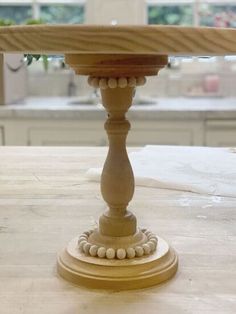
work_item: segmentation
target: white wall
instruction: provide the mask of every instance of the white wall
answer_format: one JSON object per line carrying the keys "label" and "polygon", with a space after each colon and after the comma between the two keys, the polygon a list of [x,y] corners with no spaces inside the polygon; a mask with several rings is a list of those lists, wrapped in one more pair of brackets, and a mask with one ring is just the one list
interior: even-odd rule
{"label": "white wall", "polygon": [[112,22],[116,22],[119,24],[146,24],[147,19],[146,0],[87,0],[86,5],[86,24],[112,24]]}

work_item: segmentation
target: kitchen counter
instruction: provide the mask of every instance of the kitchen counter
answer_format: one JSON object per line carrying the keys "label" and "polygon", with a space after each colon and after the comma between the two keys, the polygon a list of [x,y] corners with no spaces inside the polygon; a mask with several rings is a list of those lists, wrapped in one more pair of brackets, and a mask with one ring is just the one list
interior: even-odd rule
{"label": "kitchen counter", "polygon": [[[208,98],[158,98],[156,104],[152,105],[149,104],[132,106],[128,115],[130,119],[143,120],[170,119],[236,119],[236,98],[214,98],[210,97]],[[74,104],[77,98],[59,97],[54,97],[50,98],[29,98],[22,102],[15,104],[0,107],[0,119],[22,118],[39,119],[86,119],[91,120],[96,119],[104,119],[105,113],[101,105],[82,105]]]}
{"label": "kitchen counter", "polygon": [[149,228],[170,242],[179,254],[179,268],[175,277],[167,283],[147,289],[124,292],[111,292],[90,290],[75,286],[60,278],[56,272],[56,262],[57,254],[71,238],[94,226],[105,205],[101,197],[99,184],[87,181],[84,173],[91,167],[102,167],[108,148],[86,148],[0,147],[0,154],[0,234],[0,293],[1,313],[8,314],[76,314],[105,314],[109,313],[164,314],[202,313],[207,314],[234,314],[236,310],[236,245],[236,213],[235,209],[236,199],[232,198],[201,195],[186,192],[137,187],[134,198],[129,207],[135,212],[141,225]]}
{"label": "kitchen counter", "polygon": [[[236,98],[158,98],[156,103],[152,104],[138,105],[133,105],[130,109],[127,115],[131,123],[131,130],[126,141],[129,146],[142,146],[148,144],[183,145],[208,146],[236,146]],[[106,119],[106,113],[101,104],[97,105],[93,104],[84,105],[78,104],[78,98],[59,97],[57,98],[29,98],[24,101],[17,104],[4,106],[0,106],[0,145],[41,146],[101,146],[108,145],[108,141],[103,126]]]}

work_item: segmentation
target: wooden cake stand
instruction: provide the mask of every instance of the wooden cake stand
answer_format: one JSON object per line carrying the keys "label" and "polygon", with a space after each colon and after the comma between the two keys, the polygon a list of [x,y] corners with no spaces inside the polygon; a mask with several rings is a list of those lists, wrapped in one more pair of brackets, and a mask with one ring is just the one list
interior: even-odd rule
{"label": "wooden cake stand", "polygon": [[0,27],[0,52],[31,53],[65,53],[65,60],[75,71],[79,75],[88,75],[88,84],[101,90],[102,101],[108,115],[105,127],[109,140],[109,151],[103,170],[101,180],[101,193],[107,205],[107,211],[100,217],[98,229],[86,230],[73,239],[59,255],[57,264],[59,274],[66,279],[74,283],[95,288],[124,289],[133,289],[154,285],[169,279],[176,273],[178,262],[177,255],[167,242],[148,230],[138,227],[135,216],[126,209],[134,194],[134,178],[133,173],[126,150],[126,138],[131,125],[125,115],[132,103],[135,88],[145,84],[146,76],[157,75],[160,69],[166,66],[168,59],[168,55],[222,55],[236,54],[236,30],[230,29],[196,28],[161,26],[72,26],[37,26]]}

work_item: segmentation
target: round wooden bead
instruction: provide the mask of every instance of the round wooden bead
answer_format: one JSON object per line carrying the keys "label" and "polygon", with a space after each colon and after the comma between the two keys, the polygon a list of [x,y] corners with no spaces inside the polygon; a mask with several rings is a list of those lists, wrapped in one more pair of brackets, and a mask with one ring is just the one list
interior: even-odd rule
{"label": "round wooden bead", "polygon": [[94,257],[97,255],[98,247],[96,245],[92,245],[89,250],[89,254]]}
{"label": "round wooden bead", "polygon": [[149,240],[148,243],[151,243],[149,242],[153,243],[154,247],[155,250],[157,246],[157,241],[155,240]]}
{"label": "round wooden bead", "polygon": [[148,244],[144,244],[142,247],[144,251],[145,256],[146,255],[150,254],[151,250]]}
{"label": "round wooden bead", "polygon": [[135,252],[134,248],[129,248],[126,250],[127,256],[129,259],[136,257],[135,256]]}
{"label": "round wooden bead", "polygon": [[106,257],[109,259],[114,259],[115,257],[115,250],[112,248],[108,248],[106,252]]}
{"label": "round wooden bead", "polygon": [[151,236],[150,238],[149,236],[149,241],[159,242],[158,241],[158,240],[156,236]]}
{"label": "round wooden bead", "polygon": [[146,78],[144,77],[138,77],[136,80],[137,87],[138,86],[143,86],[146,82]]}
{"label": "round wooden bead", "polygon": [[128,83],[126,78],[121,77],[121,78],[118,79],[118,85],[120,88],[124,88],[127,87]]}
{"label": "round wooden bead", "polygon": [[135,77],[132,77],[128,78],[128,86],[131,87],[135,87],[136,85],[136,78]]}
{"label": "round wooden bead", "polygon": [[137,257],[139,257],[143,256],[144,252],[143,248],[140,246],[136,246],[135,249],[135,253]]}
{"label": "round wooden bead", "polygon": [[99,80],[99,87],[104,90],[107,89],[108,85],[107,84],[107,79],[103,78]]}
{"label": "round wooden bead", "polygon": [[83,241],[87,241],[87,237],[82,236],[84,237],[81,236],[78,241],[78,243],[81,243]]}
{"label": "round wooden bead", "polygon": [[83,247],[87,242],[88,241],[83,241],[79,243],[79,249],[83,249]]}
{"label": "round wooden bead", "polygon": [[148,240],[147,245],[149,245],[151,251],[154,251],[156,247],[154,243],[150,241],[149,242]]}
{"label": "round wooden bead", "polygon": [[104,258],[106,255],[106,248],[104,247],[100,247],[97,252],[98,257],[100,258]]}
{"label": "round wooden bead", "polygon": [[88,254],[91,247],[91,244],[87,242],[88,243],[84,244],[83,249],[84,253]]}
{"label": "round wooden bead", "polygon": [[156,235],[150,232],[150,234],[148,236],[149,239],[154,238],[155,238],[157,239]]}
{"label": "round wooden bead", "polygon": [[88,83],[91,87],[92,84],[92,81],[93,77],[89,76],[88,79]]}
{"label": "round wooden bead", "polygon": [[84,234],[80,235],[82,236],[88,237],[90,235],[90,231],[86,231],[82,233]]}
{"label": "round wooden bead", "polygon": [[91,82],[91,86],[95,88],[98,88],[99,86],[99,79],[97,78],[92,78]]}
{"label": "round wooden bead", "polygon": [[117,258],[121,260],[124,259],[125,259],[126,255],[126,253],[125,249],[120,248],[120,249],[117,250],[116,254]]}
{"label": "round wooden bead", "polygon": [[117,80],[114,78],[110,78],[108,81],[108,87],[112,89],[117,87]]}

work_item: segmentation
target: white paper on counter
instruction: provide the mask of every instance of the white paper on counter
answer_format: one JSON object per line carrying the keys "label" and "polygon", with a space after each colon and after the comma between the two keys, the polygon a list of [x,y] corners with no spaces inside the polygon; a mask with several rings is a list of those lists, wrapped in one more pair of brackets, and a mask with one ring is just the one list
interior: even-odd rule
{"label": "white paper on counter", "polygon": [[[225,148],[192,147],[166,146],[147,146],[139,151],[131,153],[129,155],[135,178],[135,184],[141,186],[188,191],[203,194],[236,197],[236,154],[234,149]],[[93,181],[100,181],[100,178],[102,169],[92,168],[87,171],[87,177]]]}

